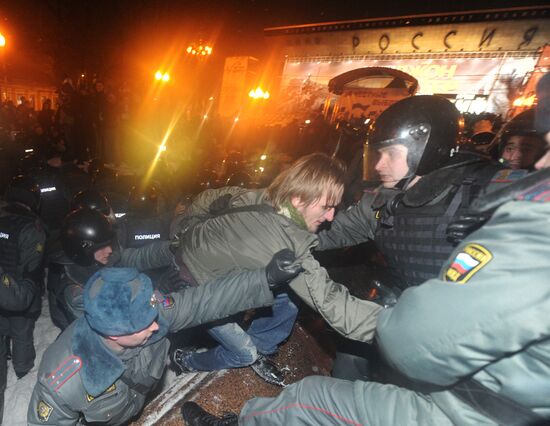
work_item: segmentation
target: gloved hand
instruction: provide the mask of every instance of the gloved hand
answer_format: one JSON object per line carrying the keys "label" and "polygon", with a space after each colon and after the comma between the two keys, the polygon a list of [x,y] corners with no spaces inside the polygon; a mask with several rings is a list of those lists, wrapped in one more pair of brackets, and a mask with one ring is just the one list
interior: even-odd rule
{"label": "gloved hand", "polygon": [[304,271],[300,263],[296,263],[296,257],[294,252],[289,249],[283,249],[275,254],[272,259],[266,267],[266,275],[268,284],[270,289],[274,290],[283,285],[294,278],[300,273]]}
{"label": "gloved hand", "polygon": [[184,237],[185,231],[178,231],[171,240],[169,246],[170,251],[175,256],[182,243]]}
{"label": "gloved hand", "polygon": [[447,236],[447,240],[455,245],[459,243],[471,233],[478,229],[491,217],[491,213],[481,213],[477,214],[471,213],[467,213],[460,216],[448,225],[446,232]]}

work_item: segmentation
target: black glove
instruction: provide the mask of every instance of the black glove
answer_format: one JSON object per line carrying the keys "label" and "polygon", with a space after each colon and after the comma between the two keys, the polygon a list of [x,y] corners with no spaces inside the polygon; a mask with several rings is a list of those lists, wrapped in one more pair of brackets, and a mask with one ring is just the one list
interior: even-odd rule
{"label": "black glove", "polygon": [[478,229],[491,217],[491,213],[481,213],[477,214],[471,213],[466,213],[468,214],[461,215],[448,225],[446,232],[447,234],[447,240],[455,245],[459,243],[471,233]]}
{"label": "black glove", "polygon": [[275,254],[272,259],[266,267],[266,275],[268,284],[270,289],[273,290],[293,279],[300,273],[304,271],[300,263],[295,263],[296,259],[295,253],[289,249],[283,249]]}
{"label": "black glove", "polygon": [[185,231],[178,231],[170,241],[169,248],[172,254],[175,256],[182,243],[184,237]]}

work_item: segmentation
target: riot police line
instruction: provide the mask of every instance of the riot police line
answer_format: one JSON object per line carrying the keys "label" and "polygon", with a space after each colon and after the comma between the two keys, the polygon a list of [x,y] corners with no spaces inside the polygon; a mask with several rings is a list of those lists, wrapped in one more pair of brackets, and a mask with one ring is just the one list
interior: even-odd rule
{"label": "riot police line", "polygon": [[[367,155],[368,172],[376,172],[383,186],[364,192],[358,203],[336,217],[330,229],[314,234],[321,222],[333,222],[336,203],[327,204],[327,210],[310,217],[315,202],[289,205],[291,220],[305,227],[317,241],[315,251],[374,241],[384,255],[394,275],[388,286],[394,286],[397,294],[437,276],[442,267],[461,241],[485,223],[491,214],[469,215],[472,205],[492,192],[522,179],[525,172],[512,172],[490,159],[474,147],[463,147],[457,152],[460,115],[451,104],[436,97],[419,96],[399,102],[382,114],[370,133]],[[221,190],[216,195],[231,195],[221,207],[217,198],[199,198],[185,207],[175,222],[171,208],[161,208],[187,198],[188,194],[164,194],[157,186],[138,181],[132,185],[99,162],[86,170],[69,166],[64,171],[54,170],[31,155],[22,158],[20,171],[39,179],[41,210],[27,201],[37,194],[36,182],[17,183],[17,176],[8,189],[7,202],[26,205],[32,214],[20,228],[5,234],[19,236],[30,222],[37,229],[43,229],[41,244],[47,248],[48,258],[37,267],[22,273],[1,264],[8,273],[32,281],[33,294],[40,294],[42,269],[48,264],[47,286],[51,302],[59,309],[54,322],[64,329],[83,315],[86,308],[86,282],[106,267],[131,267],[150,273],[157,288],[167,294],[191,287],[188,276],[197,279],[201,267],[191,263],[182,253],[194,254],[184,237],[190,218],[198,217],[201,203],[218,201],[213,211],[225,211],[223,220],[232,215],[262,215],[268,213],[252,210],[229,211],[239,199],[246,199],[250,182],[237,185],[229,192]],[[351,334],[325,305],[309,301],[317,291],[306,285],[307,290],[296,285],[295,292],[318,310],[329,325],[345,335]],[[55,406],[46,401],[36,399],[36,407],[29,407],[41,421],[48,421]],[[343,372],[346,378],[367,380],[372,376],[367,370]],[[4,245],[6,262],[16,265],[14,247]],[[216,219],[214,215],[193,223],[194,233]],[[372,336],[374,324],[367,320],[360,335]],[[370,414],[360,413],[358,418],[377,424],[381,421]],[[192,352],[185,352],[188,365],[182,371],[193,371]],[[117,210],[126,214],[117,222],[111,199],[118,203]],[[177,277],[167,272],[173,266],[174,253],[179,267]],[[219,184],[199,181],[195,188],[208,189]],[[457,419],[445,419],[446,410],[436,403],[443,419],[452,423]],[[333,281],[337,294],[348,294]],[[481,418],[493,421],[492,414],[483,413]],[[162,236],[151,244],[147,236]],[[322,420],[309,418],[310,423],[322,424]],[[470,271],[458,271],[461,280]],[[8,195],[18,189],[22,197]],[[378,312],[380,305],[374,304],[373,312]],[[181,356],[173,361],[185,364]],[[183,241],[174,240],[176,233]]]}

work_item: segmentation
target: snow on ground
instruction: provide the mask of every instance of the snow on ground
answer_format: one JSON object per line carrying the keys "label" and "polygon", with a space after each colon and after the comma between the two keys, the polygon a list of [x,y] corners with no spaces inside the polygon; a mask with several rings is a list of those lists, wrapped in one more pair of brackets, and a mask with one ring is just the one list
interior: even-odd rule
{"label": "snow on ground", "polygon": [[[26,426],[27,410],[28,406],[36,380],[38,367],[43,353],[46,349],[56,338],[61,330],[55,326],[51,320],[49,310],[47,295],[43,299],[43,303],[41,315],[36,323],[34,333],[34,341],[36,353],[35,367],[24,377],[18,380],[14,372],[10,361],[8,361],[8,371],[7,388],[5,393],[3,425],[10,426]],[[161,395],[156,399],[160,398],[163,403],[160,412],[155,415],[149,415],[149,419],[144,419],[143,425],[154,425],[160,416],[168,411],[172,406],[170,399],[174,392],[176,392],[182,387],[174,383],[176,376],[172,371],[168,371],[165,375],[162,391],[166,396]],[[180,381],[182,386],[186,381]]]}

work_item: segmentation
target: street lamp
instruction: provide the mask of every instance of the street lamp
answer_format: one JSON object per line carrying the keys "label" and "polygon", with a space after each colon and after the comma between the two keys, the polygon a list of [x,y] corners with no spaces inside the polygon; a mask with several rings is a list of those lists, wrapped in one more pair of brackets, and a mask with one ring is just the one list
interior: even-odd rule
{"label": "street lamp", "polygon": [[167,82],[170,80],[170,76],[168,72],[163,72],[159,70],[155,74],[155,79],[159,81]]}
{"label": "street lamp", "polygon": [[269,99],[270,95],[271,94],[267,91],[262,90],[259,86],[255,89],[251,89],[248,94],[249,97],[255,100],[258,99]]}
{"label": "street lamp", "polygon": [[200,57],[210,56],[212,53],[213,48],[208,43],[204,43],[200,42],[197,44],[190,44],[186,49],[187,54]]}
{"label": "street lamp", "polygon": [[7,74],[5,58],[5,52],[6,40],[5,36],[1,33],[0,34],[0,52],[3,77],[4,83],[7,83]]}

